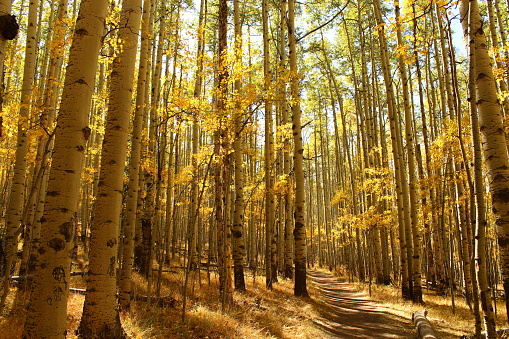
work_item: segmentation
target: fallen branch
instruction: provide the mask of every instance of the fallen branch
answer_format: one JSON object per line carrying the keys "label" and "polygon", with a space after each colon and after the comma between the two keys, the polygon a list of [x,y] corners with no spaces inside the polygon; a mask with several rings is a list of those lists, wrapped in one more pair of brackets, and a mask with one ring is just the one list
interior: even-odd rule
{"label": "fallen branch", "polygon": [[435,332],[429,321],[426,317],[427,313],[427,310],[425,310],[421,312],[416,311],[412,313],[412,320],[414,323],[416,327],[417,333],[419,338],[426,339],[437,339],[438,337]]}
{"label": "fallen branch", "polygon": [[[175,308],[177,303],[177,300],[171,296],[167,295],[169,296],[163,296],[159,297],[153,296],[150,299],[151,304],[156,305],[160,307],[168,307]],[[147,302],[148,298],[148,296],[144,295],[137,295],[131,294],[131,299],[134,300],[138,301]],[[76,294],[86,295],[86,289],[74,288],[69,288],[69,292]]]}

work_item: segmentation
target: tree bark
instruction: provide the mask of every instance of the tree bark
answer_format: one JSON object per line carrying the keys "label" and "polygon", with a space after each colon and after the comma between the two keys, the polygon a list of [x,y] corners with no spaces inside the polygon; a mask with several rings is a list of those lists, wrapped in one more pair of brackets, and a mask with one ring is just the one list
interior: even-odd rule
{"label": "tree bark", "polygon": [[[501,108],[497,98],[496,87],[481,21],[477,0],[461,0],[460,5],[460,19],[469,52],[470,68],[470,78],[475,84],[475,90],[470,93],[472,132],[474,147],[474,178],[477,209],[476,237],[475,252],[481,307],[484,313],[484,320],[488,338],[496,338],[496,330],[490,291],[487,282],[486,234],[487,222],[485,214],[484,190],[480,149],[479,145],[482,145],[489,183],[489,190],[492,197],[493,212],[496,220],[504,283],[504,289],[509,293],[509,209],[507,205],[509,198],[509,162],[501,115]],[[509,299],[506,295],[506,306]],[[481,135],[481,141],[477,130]]]}
{"label": "tree bark", "polygon": [[116,282],[118,240],[122,207],[123,181],[128,138],[131,102],[133,90],[134,71],[136,60],[138,37],[142,8],[142,0],[123,0],[119,33],[118,37],[121,49],[112,66],[104,140],[102,147],[101,163],[98,190],[91,227],[90,262],[87,277],[87,291],[82,318],[78,329],[79,337],[86,338],[97,336],[104,338],[121,338],[125,336],[121,326],[117,305]]}
{"label": "tree bark", "polygon": [[75,226],[79,195],[79,186],[82,169],[82,163],[86,142],[91,131],[87,124],[87,117],[90,110],[95,74],[108,3],[104,0],[82,0],[80,7],[80,14],[78,18],[71,48],[59,113],[52,163],[47,192],[44,215],[41,219],[42,233],[31,296],[27,312],[27,318],[22,338],[40,338],[44,337],[65,338],[66,330],[66,311],[69,282],[70,252],[72,248],[73,234]]}
{"label": "tree bark", "polygon": [[145,114],[145,104],[146,98],[145,93],[145,89],[147,82],[147,60],[149,41],[148,41],[151,0],[144,0],[143,4],[141,48],[140,54],[135,107],[132,136],[129,170],[129,180],[128,184],[124,226],[124,233],[122,253],[122,264],[119,291],[119,300],[121,308],[129,310],[131,298],[130,299],[131,290],[132,270],[134,262],[134,234],[135,228],[138,197],[140,189],[139,182],[139,178],[141,155],[141,144],[143,125],[143,118]]}
{"label": "tree bark", "polygon": [[[6,207],[5,230],[5,249],[6,265],[3,280],[3,291],[0,303],[0,312],[2,311],[9,291],[9,277],[11,273],[11,269],[15,261],[15,253],[17,249],[19,235],[23,226],[23,210],[25,199],[25,192],[27,165],[27,157],[29,146],[29,135],[30,108],[31,106],[36,63],[37,47],[36,33],[38,0],[31,0],[29,4],[28,24],[25,51],[25,56],[21,94],[20,108],[18,120],[15,159],[13,171],[13,175],[9,201]],[[24,241],[30,241],[29,236]]]}
{"label": "tree bark", "polygon": [[307,259],[306,240],[305,211],[305,195],[303,157],[303,147],[301,117],[299,85],[299,78],[297,66],[296,49],[295,24],[295,0],[288,0],[288,20],[287,24],[288,30],[290,68],[291,86],[293,135],[294,143],[294,157],[295,189],[295,226],[294,230],[295,248],[294,258],[295,268],[294,293],[297,296],[308,297],[306,277],[306,263]]}

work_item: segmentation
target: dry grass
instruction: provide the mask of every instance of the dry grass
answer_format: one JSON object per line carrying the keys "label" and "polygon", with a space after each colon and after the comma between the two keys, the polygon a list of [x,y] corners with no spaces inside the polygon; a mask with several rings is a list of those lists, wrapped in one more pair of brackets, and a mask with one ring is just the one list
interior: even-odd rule
{"label": "dry grass", "polygon": [[[202,272],[200,282],[196,274],[192,275],[188,287],[188,301],[185,321],[182,321],[182,298],[181,294],[184,278],[180,269],[178,273],[163,273],[160,296],[172,296],[176,301],[175,307],[162,307],[141,301],[133,302],[131,310],[120,315],[123,327],[130,338],[142,339],[171,338],[312,338],[323,338],[322,333],[313,326],[312,319],[318,316],[306,301],[293,296],[293,282],[283,280],[275,284],[272,291],[266,291],[264,277],[253,277],[246,274],[247,293],[233,293],[234,303],[223,309],[219,298],[217,274],[212,273],[209,285],[207,275]],[[0,339],[15,339],[21,337],[28,295],[24,294],[15,302],[16,289],[11,289],[4,315],[0,319]],[[84,300],[84,296],[70,293],[68,301],[67,330],[68,338],[76,338],[75,332],[81,317]],[[137,294],[147,295],[147,280],[135,273],[134,280],[134,288]],[[71,288],[86,288],[85,280],[81,277],[72,277]],[[156,288],[154,280],[153,292]]]}
{"label": "dry grass", "polygon": [[17,296],[17,289],[11,288],[10,292],[7,298],[6,303],[4,310],[4,315],[0,316],[0,339],[9,339],[20,338],[22,334],[24,319],[25,311],[25,302],[27,295],[26,293],[22,293]]}
{"label": "dry grass", "polygon": [[[271,291],[266,290],[264,277],[246,275],[247,293],[233,293],[234,303],[223,309],[219,297],[217,276],[213,271],[209,279],[203,271],[199,280],[197,274],[191,274],[189,282],[186,318],[182,322],[182,289],[184,278],[182,270],[176,268],[174,272],[163,273],[160,296],[170,296],[176,300],[172,307],[162,307],[141,301],[133,302],[131,310],[121,314],[122,324],[129,337],[138,339],[175,338],[321,338],[327,337],[312,321],[320,316],[309,299],[297,298],[293,296],[293,281],[280,280]],[[391,286],[379,286],[372,284],[371,289],[371,298],[386,311],[410,319],[412,311],[428,309],[428,317],[443,338],[454,338],[473,331],[473,316],[461,298],[456,298],[456,313],[451,313],[451,299],[424,291],[425,306],[415,305],[401,299],[399,289]],[[15,300],[16,289],[9,296],[4,316],[0,318],[0,339],[13,339],[21,337],[25,307],[28,297],[25,293]],[[74,334],[80,320],[84,299],[83,295],[70,294],[68,305],[68,338],[77,338]],[[134,275],[134,288],[137,294],[147,295],[147,281],[139,275]],[[505,307],[500,301],[497,308],[500,313],[497,317],[499,327],[505,320]],[[73,277],[71,283],[72,287],[85,288],[85,280],[81,277]],[[368,294],[369,285],[358,283],[351,284],[358,290]],[[309,290],[313,298],[317,292],[311,283]],[[154,280],[152,291],[155,293],[156,285]]]}
{"label": "dry grass", "polygon": [[[402,299],[400,289],[394,286],[385,286],[372,284],[370,289],[369,283],[362,283],[356,282],[351,285],[358,290],[368,294],[371,288],[371,299],[392,312],[410,319],[413,311],[421,311],[425,308],[428,312],[428,318],[438,333],[442,338],[457,338],[462,335],[467,334],[472,334],[474,331],[474,317],[464,299],[460,296],[455,296],[455,309],[453,313],[452,308],[452,301],[450,296],[444,296],[428,290],[423,290],[424,305],[416,305],[408,301]],[[505,309],[505,305],[500,299],[497,303],[497,310],[498,314],[496,316],[497,328],[503,328],[507,327],[507,320]]]}
{"label": "dry grass", "polygon": [[[147,307],[145,303],[137,302],[129,313],[123,314],[122,319],[125,331],[133,338],[264,338],[304,338],[321,337],[318,330],[314,328],[309,316],[310,306],[303,300],[293,297],[292,283],[286,280],[274,285],[273,291],[267,291],[262,277],[253,278],[247,277],[246,282],[248,292],[242,294],[234,292],[234,303],[223,309],[218,294],[217,276],[212,275],[210,286],[206,277],[203,273],[201,288],[196,277],[189,286],[189,304],[184,323],[181,319],[182,297],[176,291],[172,294],[177,300],[177,308],[167,308]],[[176,274],[165,274],[165,283],[174,285],[180,291],[183,278]]]}

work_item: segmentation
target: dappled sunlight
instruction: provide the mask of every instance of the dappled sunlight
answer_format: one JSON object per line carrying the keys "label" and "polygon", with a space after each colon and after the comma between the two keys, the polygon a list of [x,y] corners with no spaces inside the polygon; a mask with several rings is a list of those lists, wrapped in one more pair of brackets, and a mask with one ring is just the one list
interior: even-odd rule
{"label": "dappled sunlight", "polygon": [[339,281],[329,273],[311,270],[308,273],[312,286],[316,291],[316,295],[317,299],[312,301],[313,306],[322,317],[314,319],[314,323],[335,338],[367,338],[371,337],[384,338],[400,338],[413,332],[413,327],[410,320],[384,311],[379,308],[364,295],[354,290],[350,285]]}

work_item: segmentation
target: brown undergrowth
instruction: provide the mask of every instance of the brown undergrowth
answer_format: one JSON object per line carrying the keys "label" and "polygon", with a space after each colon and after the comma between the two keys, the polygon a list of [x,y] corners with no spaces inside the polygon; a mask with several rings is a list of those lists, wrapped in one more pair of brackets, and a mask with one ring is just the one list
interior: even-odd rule
{"label": "brown undergrowth", "polygon": [[[184,278],[183,270],[174,268],[172,272],[162,273],[160,295],[174,299],[173,306],[160,306],[153,303],[149,305],[146,301],[133,301],[130,311],[120,313],[123,327],[130,338],[146,339],[151,338],[322,338],[320,331],[313,326],[312,318],[317,316],[314,310],[305,299],[293,297],[293,282],[288,280],[280,280],[270,292],[266,290],[264,277],[246,274],[247,293],[233,293],[234,304],[222,308],[218,292],[218,278],[216,273],[211,272],[210,279],[206,273],[202,272],[199,280],[197,272],[191,274],[188,286],[188,300],[185,320],[182,322],[182,289]],[[13,339],[21,337],[28,295],[24,294],[14,302],[16,290],[12,288],[4,315],[0,317],[0,339]],[[75,334],[82,312],[84,295],[70,293],[68,303],[67,338],[76,338]],[[147,295],[147,280],[136,273],[134,279],[134,290],[137,295]],[[72,277],[71,288],[85,288],[85,280],[81,277]],[[152,285],[153,296],[156,292],[156,276]]]}
{"label": "brown undergrowth", "polygon": [[[423,293],[424,305],[415,304],[401,297],[401,289],[393,285],[388,286],[356,282],[350,284],[357,290],[369,294],[371,299],[380,305],[401,316],[411,319],[412,312],[426,309],[428,313],[427,317],[441,338],[447,339],[458,338],[462,335],[471,334],[474,332],[474,317],[472,312],[461,295],[455,295],[454,302],[454,312],[452,306],[452,299],[450,295],[437,294],[437,292],[424,288]],[[497,300],[496,309],[496,322],[497,328],[507,328],[507,319],[505,309],[505,305],[502,300]],[[348,278],[342,277],[346,281]]]}
{"label": "brown undergrowth", "polygon": [[[271,292],[265,288],[265,278],[246,272],[246,282],[247,292],[233,294],[234,303],[223,308],[219,299],[217,273],[212,270],[209,275],[205,271],[191,273],[188,286],[188,300],[185,320],[182,322],[182,287],[185,281],[182,268],[173,268],[162,274],[159,295],[175,301],[170,305],[160,306],[155,303],[149,304],[145,301],[133,301],[131,311],[121,313],[122,324],[129,337],[142,339],[155,338],[323,338],[328,337],[312,322],[321,316],[315,304],[317,292],[313,284],[308,285],[311,299],[293,297],[293,281],[280,279]],[[451,298],[437,295],[429,291],[424,291],[425,306],[415,305],[400,298],[400,290],[393,286],[370,285],[366,283],[352,282],[352,286],[368,295],[371,289],[371,299],[386,311],[405,318],[411,323],[411,312],[428,309],[428,317],[443,338],[454,338],[473,331],[473,316],[461,297],[456,298],[455,314],[451,309]],[[28,298],[27,293],[22,293],[16,298],[17,289],[12,289],[3,316],[0,316],[0,339],[15,339],[21,337],[26,305]],[[75,332],[80,320],[84,299],[83,295],[70,293],[68,304],[68,338],[76,338]],[[148,281],[136,273],[134,279],[134,290],[137,295],[147,296]],[[497,317],[498,327],[505,327],[505,307],[500,301],[497,306],[498,313]],[[78,288],[86,288],[85,278],[72,276],[71,287]],[[154,274],[154,280],[152,284],[152,296],[157,292],[157,274]]]}

